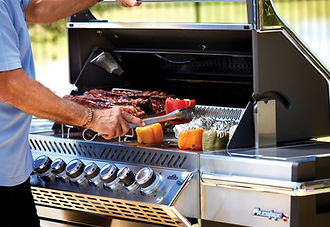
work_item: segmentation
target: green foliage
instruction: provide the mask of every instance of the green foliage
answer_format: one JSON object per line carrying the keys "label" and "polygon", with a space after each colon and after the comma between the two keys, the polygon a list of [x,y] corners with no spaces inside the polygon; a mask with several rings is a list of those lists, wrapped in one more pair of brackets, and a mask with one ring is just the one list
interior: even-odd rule
{"label": "green foliage", "polygon": [[60,37],[64,36],[66,33],[66,28],[65,23],[66,25],[66,20],[64,19],[53,23],[41,25],[37,24],[29,24],[28,26],[30,34],[31,42],[34,43],[44,43],[48,42],[52,43],[56,43]]}
{"label": "green foliage", "polygon": [[[246,17],[245,2],[217,2],[209,3],[207,2],[198,4],[194,3],[185,3],[180,2],[176,3],[143,3],[140,7],[128,8],[122,7],[117,4],[97,4],[90,9],[96,18],[103,19],[108,19],[109,21],[132,22],[230,22],[228,21],[241,23],[246,21]],[[28,25],[32,43],[57,43],[60,38],[66,35],[66,20],[64,19],[50,24],[40,25]]]}
{"label": "green foliage", "polygon": [[[128,8],[122,7],[117,4],[97,4],[91,8],[92,14],[99,19],[105,19],[111,22],[165,22],[170,23],[174,22],[231,23],[247,23],[246,1],[238,2],[201,2],[197,3],[191,2],[164,2],[144,3],[138,7]],[[330,0],[274,0],[275,6],[284,20],[296,31],[298,35],[302,35],[303,38],[308,37],[307,41],[311,41],[317,47],[315,51],[323,56],[328,56],[324,59],[330,59],[329,54],[328,41],[330,14]],[[55,59],[67,58],[66,25],[66,19],[54,23],[42,25],[29,25],[29,29],[35,58],[36,61],[45,61]],[[319,41],[313,41],[323,39],[324,43],[318,47]]]}

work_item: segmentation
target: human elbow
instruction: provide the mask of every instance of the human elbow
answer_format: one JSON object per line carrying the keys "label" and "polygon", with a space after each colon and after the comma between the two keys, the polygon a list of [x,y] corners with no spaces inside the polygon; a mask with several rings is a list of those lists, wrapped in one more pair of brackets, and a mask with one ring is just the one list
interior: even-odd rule
{"label": "human elbow", "polygon": [[45,24],[53,22],[52,18],[52,14],[54,13],[52,9],[41,1],[34,1],[33,4],[28,6],[26,10],[26,21],[27,23],[36,24]]}

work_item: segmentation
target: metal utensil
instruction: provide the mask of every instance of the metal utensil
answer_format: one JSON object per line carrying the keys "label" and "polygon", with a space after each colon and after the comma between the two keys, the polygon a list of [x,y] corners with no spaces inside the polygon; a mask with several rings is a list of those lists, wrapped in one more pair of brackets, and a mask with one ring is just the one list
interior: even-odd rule
{"label": "metal utensil", "polygon": [[[160,122],[176,120],[185,120],[193,118],[193,114],[195,109],[195,107],[188,107],[190,108],[185,108],[176,110],[168,114],[160,116],[148,118],[142,120],[146,126],[147,125],[148,125]],[[102,136],[102,134],[98,133],[93,134],[90,139],[86,135],[88,131],[89,133],[93,130],[88,129],[84,129],[82,133],[82,138],[86,141],[92,141],[98,136]],[[131,129],[133,129],[139,127],[139,126],[135,124],[129,123],[130,130]]]}
{"label": "metal utensil", "polygon": [[92,63],[102,68],[108,72],[109,74],[113,74],[119,76],[124,72],[124,71],[112,55],[108,52],[103,52],[101,53],[90,61],[90,63]]}
{"label": "metal utensil", "polygon": [[[148,125],[156,123],[161,122],[176,120],[185,120],[193,118],[193,114],[195,109],[194,107],[188,107],[190,108],[185,108],[176,110],[168,114],[160,116],[149,118],[144,119],[142,120],[146,126],[147,125]],[[130,128],[134,128],[139,127],[138,125],[129,123]]]}

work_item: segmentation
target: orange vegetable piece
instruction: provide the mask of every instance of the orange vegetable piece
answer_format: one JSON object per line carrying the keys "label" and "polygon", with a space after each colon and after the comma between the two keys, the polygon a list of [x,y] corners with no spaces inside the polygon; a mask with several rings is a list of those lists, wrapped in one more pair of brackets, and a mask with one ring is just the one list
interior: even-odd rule
{"label": "orange vegetable piece", "polygon": [[136,130],[137,137],[138,143],[145,144],[158,144],[163,142],[163,131],[162,127],[160,123],[156,123],[154,124],[149,125],[142,127],[137,127]]}
{"label": "orange vegetable piece", "polygon": [[203,131],[205,131],[201,128],[196,128],[198,129],[188,129],[181,131],[178,137],[178,145],[179,149],[190,150],[202,150],[202,141]]}

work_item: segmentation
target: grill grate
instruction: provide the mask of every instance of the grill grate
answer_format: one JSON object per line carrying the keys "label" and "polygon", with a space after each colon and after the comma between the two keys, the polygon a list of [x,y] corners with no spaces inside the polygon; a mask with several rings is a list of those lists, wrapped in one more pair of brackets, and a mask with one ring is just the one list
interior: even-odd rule
{"label": "grill grate", "polygon": [[221,121],[225,120],[229,120],[234,121],[238,123],[242,114],[244,110],[245,109],[237,108],[225,107],[209,106],[197,105],[195,109],[194,115],[197,117],[211,117]]}
{"label": "grill grate", "polygon": [[60,154],[64,155],[87,158],[106,160],[117,162],[133,163],[147,165],[183,169],[197,169],[196,154],[185,152],[176,152],[172,150],[139,147],[112,143],[90,142],[50,136],[46,136],[30,134],[29,142],[32,151],[44,153]]}
{"label": "grill grate", "polygon": [[[29,141],[31,150],[43,153],[48,153],[65,155],[69,155],[77,157],[97,159],[119,162],[131,163],[180,169],[191,170],[197,169],[197,160],[198,154],[191,152],[185,152],[167,149],[138,146],[134,146],[134,144],[116,143],[93,142],[74,139],[57,137],[48,135],[36,134],[30,134]],[[194,116],[198,117],[202,116],[211,117],[221,121],[228,120],[239,122],[243,109],[236,108],[196,105]]]}
{"label": "grill grate", "polygon": [[[184,73],[188,74],[197,73],[204,73],[218,75],[228,74],[233,75],[252,75],[253,69],[252,60],[251,56],[240,56],[242,57],[234,56],[214,56],[210,57],[194,55],[175,54],[163,54],[159,55],[155,55],[161,59],[160,68],[161,66],[162,71],[168,71]],[[181,67],[184,63],[185,67]]]}
{"label": "grill grate", "polygon": [[115,217],[117,217],[158,224],[170,226],[179,226],[181,222],[173,212],[169,208],[151,205],[149,204],[122,200],[105,197],[70,192],[51,189],[47,189],[33,186],[31,188],[35,203],[38,205],[42,205],[68,209]]}

